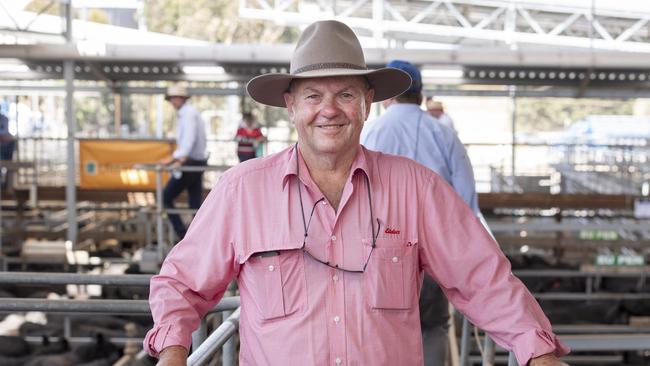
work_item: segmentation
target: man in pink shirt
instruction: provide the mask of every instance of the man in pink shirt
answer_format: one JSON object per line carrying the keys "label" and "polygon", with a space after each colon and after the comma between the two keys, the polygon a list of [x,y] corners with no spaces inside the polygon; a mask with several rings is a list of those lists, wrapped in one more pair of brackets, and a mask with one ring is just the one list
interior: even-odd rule
{"label": "man in pink shirt", "polygon": [[424,270],[439,283],[449,300],[474,323],[488,332],[499,344],[514,351],[521,365],[566,365],[556,358],[569,352],[551,331],[550,323],[523,284],[511,274],[509,262],[461,198],[434,172],[408,159],[369,151],[358,143],[371,104],[400,94],[410,86],[410,76],[398,69],[367,70],[360,44],[351,29],[337,21],[320,21],[307,27],[299,40],[291,62],[290,74],[265,74],[250,81],[246,89],[254,100],[270,106],[285,107],[298,132],[298,144],[279,153],[243,163],[225,173],[205,200],[183,240],[170,252],[158,275],[152,279],[149,299],[155,324],[143,343],[149,353],[160,358],[159,365],[185,365],[191,334],[202,316],[221,299],[230,281],[237,280],[241,294],[240,365],[422,365],[422,344],[419,324],[418,295]]}

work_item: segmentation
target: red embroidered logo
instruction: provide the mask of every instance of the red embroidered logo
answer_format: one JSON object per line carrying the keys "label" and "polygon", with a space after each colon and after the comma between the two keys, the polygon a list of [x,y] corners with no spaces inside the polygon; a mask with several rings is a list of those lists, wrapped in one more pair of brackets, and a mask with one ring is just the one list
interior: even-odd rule
{"label": "red embroidered logo", "polygon": [[386,234],[400,234],[400,230],[388,228],[386,228],[385,231]]}

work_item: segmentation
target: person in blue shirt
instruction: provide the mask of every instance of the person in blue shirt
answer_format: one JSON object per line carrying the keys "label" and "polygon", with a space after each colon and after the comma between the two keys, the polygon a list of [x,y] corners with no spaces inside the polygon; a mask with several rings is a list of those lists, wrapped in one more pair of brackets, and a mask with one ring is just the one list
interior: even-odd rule
{"label": "person in blue shirt", "polygon": [[[422,88],[422,80],[420,72],[415,66],[405,61],[395,60],[390,62],[386,66],[404,70],[411,76],[412,82],[411,86],[405,93],[383,102],[386,111],[378,118],[364,126],[361,137],[361,143],[369,149],[410,158],[433,170],[447,181],[471,208],[476,214],[480,214],[475,186],[475,182],[472,167],[466,151],[454,130],[442,124],[420,107],[423,101]],[[420,311],[424,351],[424,366],[441,366],[447,364],[449,357],[448,328],[449,318],[448,303],[442,291],[430,277],[425,276],[420,298]]]}
{"label": "person in blue shirt", "polygon": [[[177,110],[177,124],[176,149],[170,158],[161,160],[162,164],[169,165],[174,169],[184,166],[207,166],[206,145],[206,136],[205,125],[198,111],[189,101],[189,95],[185,87],[179,86],[170,86],[164,98]],[[203,172],[194,172],[173,170],[169,180],[163,191],[163,203],[165,208],[174,208],[174,199],[187,189],[189,207],[196,210],[200,207],[202,199],[202,180]],[[168,214],[169,220],[179,240],[185,236],[186,227],[178,214]]]}

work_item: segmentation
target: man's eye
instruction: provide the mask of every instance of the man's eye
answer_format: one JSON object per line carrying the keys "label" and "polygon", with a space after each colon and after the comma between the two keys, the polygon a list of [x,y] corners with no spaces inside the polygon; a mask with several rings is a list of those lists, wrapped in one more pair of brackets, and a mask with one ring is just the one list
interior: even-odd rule
{"label": "man's eye", "polygon": [[314,99],[318,98],[318,95],[314,94],[310,94],[312,95],[308,95],[307,94],[306,99]]}
{"label": "man's eye", "polygon": [[350,99],[354,97],[355,96],[351,93],[342,93],[342,97],[346,99]]}

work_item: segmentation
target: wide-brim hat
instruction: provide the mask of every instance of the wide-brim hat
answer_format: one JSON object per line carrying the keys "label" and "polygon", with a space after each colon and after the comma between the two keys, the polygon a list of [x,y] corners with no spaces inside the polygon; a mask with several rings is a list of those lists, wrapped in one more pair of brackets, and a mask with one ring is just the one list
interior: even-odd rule
{"label": "wide-brim hat", "polygon": [[189,98],[189,95],[186,87],[179,85],[172,85],[167,88],[165,95],[165,99],[168,100],[172,97],[180,97]]}
{"label": "wide-brim hat", "polygon": [[337,21],[329,20],[316,22],[308,26],[301,35],[293,54],[290,64],[290,73],[271,73],[258,76],[250,80],[247,86],[248,94],[257,102],[271,106],[286,107],[283,94],[289,89],[292,80],[299,79],[340,76],[365,76],[374,91],[373,103],[400,95],[410,87],[411,79],[407,72],[393,68],[384,68],[373,70],[367,68],[362,48],[354,32],[346,25]]}

